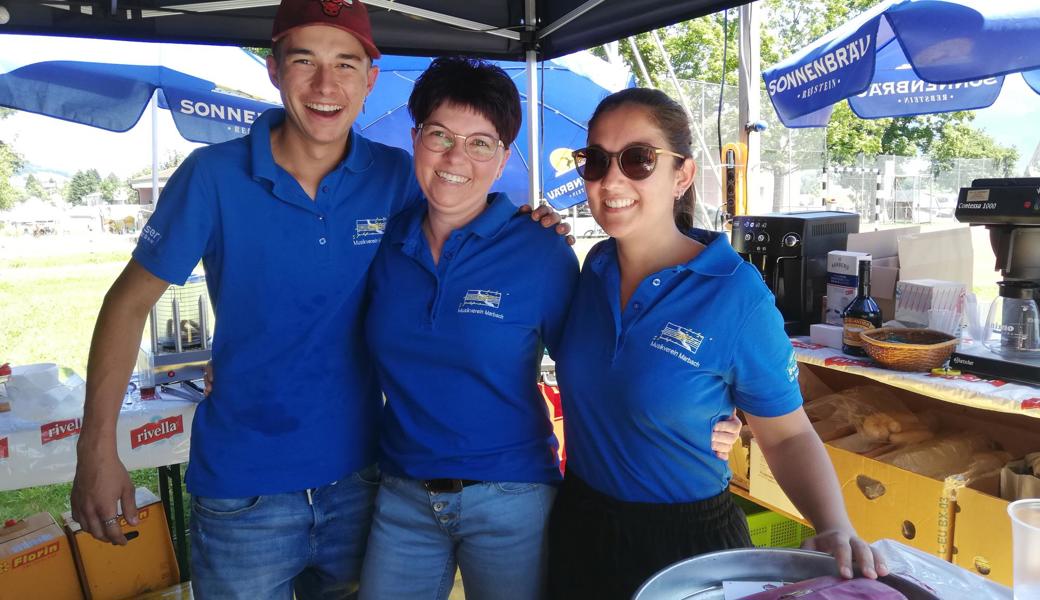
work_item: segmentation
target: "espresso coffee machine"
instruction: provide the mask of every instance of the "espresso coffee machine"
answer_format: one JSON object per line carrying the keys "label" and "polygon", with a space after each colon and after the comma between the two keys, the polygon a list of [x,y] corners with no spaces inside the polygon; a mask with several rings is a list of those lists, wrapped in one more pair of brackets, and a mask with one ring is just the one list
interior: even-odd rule
{"label": "espresso coffee machine", "polygon": [[732,245],[737,252],[759,270],[766,284],[775,296],[777,307],[785,320],[785,331],[790,335],[806,335],[810,324],[821,322],[823,298],[826,294],[827,256],[831,250],[846,250],[848,234],[858,232],[859,214],[834,211],[812,211],[807,212],[773,213],[757,216],[740,216],[735,218],[732,227]]}
{"label": "espresso coffee machine", "polygon": [[959,222],[985,226],[989,230],[991,244],[996,260],[995,268],[1004,277],[998,284],[998,295],[990,309],[983,338],[971,344],[962,344],[951,358],[951,368],[988,377],[1040,385],[1040,242],[1040,178],[1012,178],[1008,179],[975,179],[971,186],[960,190],[955,216]]}

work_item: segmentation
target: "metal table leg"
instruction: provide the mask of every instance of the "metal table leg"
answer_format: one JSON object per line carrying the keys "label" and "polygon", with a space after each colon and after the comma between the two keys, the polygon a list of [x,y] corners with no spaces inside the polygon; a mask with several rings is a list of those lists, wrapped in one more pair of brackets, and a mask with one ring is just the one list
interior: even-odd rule
{"label": "metal table leg", "polygon": [[158,468],[160,496],[170,531],[181,576],[181,582],[186,582],[190,580],[190,565],[188,557],[188,531],[184,520],[181,469],[181,464],[166,465]]}

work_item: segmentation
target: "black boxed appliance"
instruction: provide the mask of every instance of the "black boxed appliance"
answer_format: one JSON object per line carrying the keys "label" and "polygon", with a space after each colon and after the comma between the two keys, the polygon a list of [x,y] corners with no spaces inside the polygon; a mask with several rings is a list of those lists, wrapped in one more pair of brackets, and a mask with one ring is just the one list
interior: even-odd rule
{"label": "black boxed appliance", "polygon": [[803,335],[808,333],[809,325],[821,321],[823,299],[826,293],[827,255],[831,250],[846,250],[848,234],[858,232],[859,214],[835,211],[808,211],[804,212],[772,213],[756,216],[738,216],[733,221],[731,242],[736,251],[759,270],[765,282],[776,298],[776,304],[785,321],[785,331],[790,335]]}

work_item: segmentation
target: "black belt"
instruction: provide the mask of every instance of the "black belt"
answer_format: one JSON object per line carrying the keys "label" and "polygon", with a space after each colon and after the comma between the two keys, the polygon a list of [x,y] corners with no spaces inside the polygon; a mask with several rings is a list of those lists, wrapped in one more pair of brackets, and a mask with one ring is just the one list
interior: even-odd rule
{"label": "black belt", "polygon": [[435,479],[423,480],[422,483],[426,490],[433,493],[455,493],[459,492],[465,487],[481,483],[483,481],[463,479],[445,479]]}

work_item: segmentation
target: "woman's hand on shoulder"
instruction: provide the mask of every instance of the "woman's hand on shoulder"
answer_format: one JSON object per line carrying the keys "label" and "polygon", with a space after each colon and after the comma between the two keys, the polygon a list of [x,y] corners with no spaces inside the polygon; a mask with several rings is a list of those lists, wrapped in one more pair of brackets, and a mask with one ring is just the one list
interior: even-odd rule
{"label": "woman's hand on shoulder", "polygon": [[544,204],[533,210],[527,203],[519,208],[519,212],[522,214],[530,213],[532,220],[539,222],[545,228],[555,227],[555,231],[559,236],[564,236],[568,244],[573,246],[576,241],[573,235],[569,235],[572,227],[567,223],[562,223],[562,216],[554,210],[551,206]]}
{"label": "woman's hand on shoulder", "polygon": [[722,460],[728,460],[732,447],[739,441],[742,422],[733,413],[730,416],[717,422],[713,429],[711,439],[711,447],[717,457]]}
{"label": "woman's hand on shoulder", "polygon": [[857,565],[864,576],[871,579],[887,575],[889,570],[881,553],[873,549],[863,540],[856,535],[854,531],[842,529],[819,531],[817,535],[804,541],[801,548],[827,553],[834,557],[838,563],[840,573],[842,577],[849,579],[853,578],[853,565]]}

